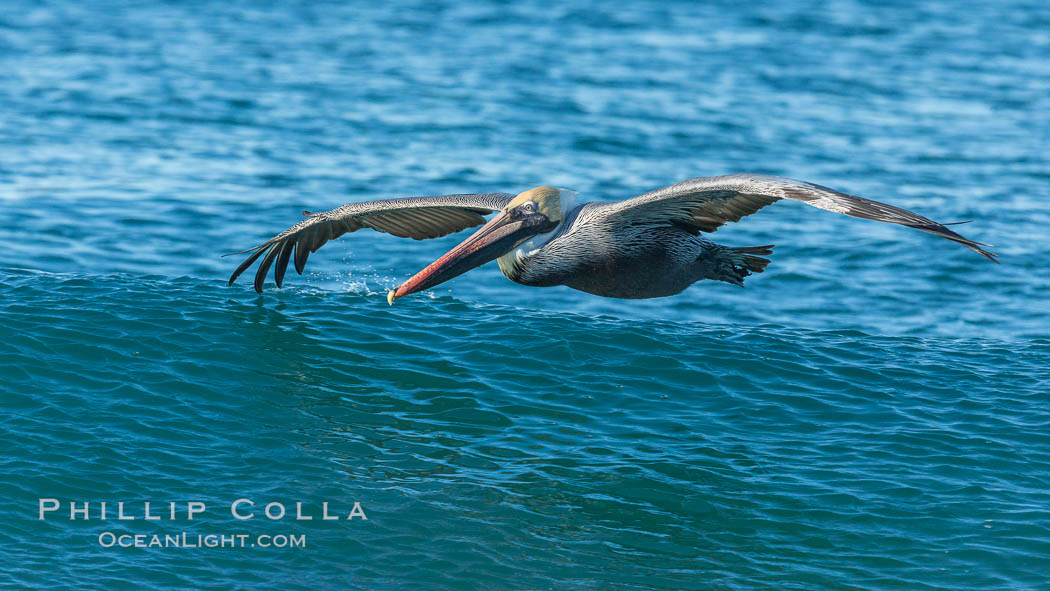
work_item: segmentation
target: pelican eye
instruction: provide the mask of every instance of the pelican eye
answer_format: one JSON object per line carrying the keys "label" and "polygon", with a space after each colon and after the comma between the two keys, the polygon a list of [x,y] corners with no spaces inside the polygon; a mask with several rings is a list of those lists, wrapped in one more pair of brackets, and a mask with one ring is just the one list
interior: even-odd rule
{"label": "pelican eye", "polygon": [[530,213],[536,211],[536,203],[532,201],[528,201],[523,204],[522,205],[523,210]]}

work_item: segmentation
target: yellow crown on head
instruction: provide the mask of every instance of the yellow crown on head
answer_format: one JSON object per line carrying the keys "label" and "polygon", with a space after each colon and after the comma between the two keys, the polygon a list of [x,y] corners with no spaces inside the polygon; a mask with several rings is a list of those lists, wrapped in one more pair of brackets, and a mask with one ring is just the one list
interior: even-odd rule
{"label": "yellow crown on head", "polygon": [[537,211],[543,214],[552,221],[557,222],[562,219],[563,213],[561,198],[561,190],[550,186],[541,186],[523,192],[517,195],[508,205],[508,209],[518,206],[531,200],[537,204]]}

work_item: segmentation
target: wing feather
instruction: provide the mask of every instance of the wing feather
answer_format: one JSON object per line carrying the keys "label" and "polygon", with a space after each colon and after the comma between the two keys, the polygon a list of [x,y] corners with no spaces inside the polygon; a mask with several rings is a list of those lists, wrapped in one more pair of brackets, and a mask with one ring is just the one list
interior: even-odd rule
{"label": "wing feather", "polygon": [[284,277],[287,269],[290,257],[293,252],[295,247],[293,242],[289,241],[283,243],[283,247],[275,263],[275,282],[278,288],[282,287]]}
{"label": "wing feather", "polygon": [[255,276],[254,285],[257,292],[261,292],[262,287],[265,279],[265,276],[273,262],[279,253],[285,246],[284,242],[279,242],[269,247],[269,250],[260,263]]}
{"label": "wing feather", "polygon": [[289,241],[295,244],[294,264],[297,274],[301,275],[304,269],[306,261],[310,253],[310,251],[306,243],[306,238],[303,236],[289,238]]}
{"label": "wing feather", "polygon": [[274,279],[279,288],[282,284],[290,260],[298,273],[302,275],[308,257],[329,241],[362,228],[369,228],[401,237],[419,240],[439,237],[485,223],[484,215],[504,208],[515,195],[504,193],[482,193],[400,198],[347,204],[331,211],[316,213],[303,213],[310,216],[256,247],[233,254],[252,253],[235,270],[228,281],[229,286],[260,257],[264,257],[255,275],[254,288],[261,293],[266,274],[271,266],[275,266]]}
{"label": "wing feather", "polygon": [[781,199],[797,201],[828,211],[858,218],[902,225],[943,237],[958,243],[997,263],[996,255],[981,248],[989,245],[967,239],[942,224],[910,211],[884,203],[843,193],[821,185],[779,177],[763,175],[736,174],[716,177],[697,177],[634,197],[612,205],[608,215],[629,216],[635,224],[642,220],[659,223],[669,222],[703,232],[713,232],[726,223],[738,221]]}
{"label": "wing feather", "polygon": [[[266,248],[269,244],[269,242],[256,248],[255,252],[239,265],[232,274],[229,283],[230,285],[248,268],[264,253]],[[232,253],[236,255],[241,253]]]}

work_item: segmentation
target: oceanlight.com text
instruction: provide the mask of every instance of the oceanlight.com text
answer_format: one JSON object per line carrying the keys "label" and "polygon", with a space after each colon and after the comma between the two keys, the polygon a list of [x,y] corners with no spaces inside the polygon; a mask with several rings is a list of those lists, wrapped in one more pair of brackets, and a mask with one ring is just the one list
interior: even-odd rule
{"label": "oceanlight.com text", "polygon": [[105,531],[98,535],[98,545],[108,548],[306,548],[306,534],[192,534],[185,532],[174,534],[133,534]]}

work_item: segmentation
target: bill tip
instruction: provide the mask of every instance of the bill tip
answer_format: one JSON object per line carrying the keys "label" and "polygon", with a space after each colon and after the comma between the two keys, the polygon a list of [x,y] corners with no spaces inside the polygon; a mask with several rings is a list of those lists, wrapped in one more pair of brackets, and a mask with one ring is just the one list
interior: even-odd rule
{"label": "bill tip", "polygon": [[388,305],[392,305],[394,303],[396,291],[395,289],[392,289],[388,292],[387,297]]}

